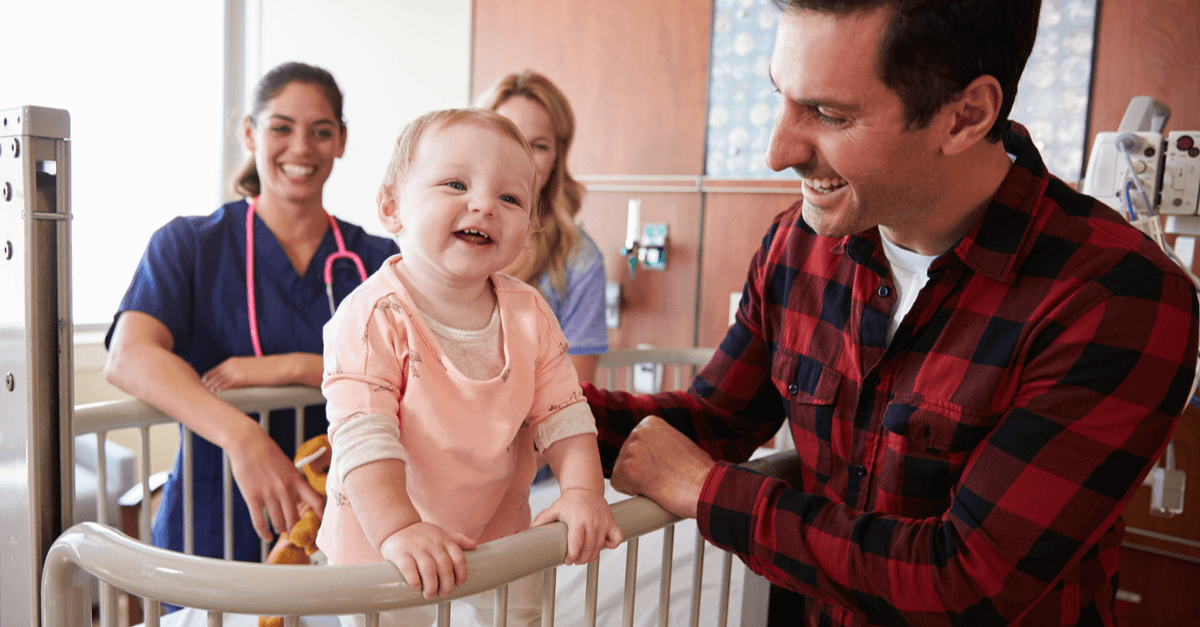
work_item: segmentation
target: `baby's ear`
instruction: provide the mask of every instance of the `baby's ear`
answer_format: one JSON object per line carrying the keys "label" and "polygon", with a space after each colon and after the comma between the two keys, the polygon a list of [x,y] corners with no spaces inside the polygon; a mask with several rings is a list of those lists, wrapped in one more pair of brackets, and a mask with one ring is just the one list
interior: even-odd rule
{"label": "baby's ear", "polygon": [[382,226],[390,233],[395,234],[399,232],[402,227],[398,211],[399,207],[393,190],[393,186],[382,186],[377,195],[377,205],[379,218]]}

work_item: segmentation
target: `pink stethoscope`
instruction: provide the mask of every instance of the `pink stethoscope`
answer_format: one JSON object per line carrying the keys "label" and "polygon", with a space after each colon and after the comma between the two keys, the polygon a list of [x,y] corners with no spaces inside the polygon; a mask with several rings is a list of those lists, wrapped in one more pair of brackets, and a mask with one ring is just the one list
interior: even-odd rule
{"label": "pink stethoscope", "polygon": [[[252,343],[256,356],[263,357],[258,330],[255,300],[254,267],[254,218],[258,199],[257,195],[251,201],[247,212],[246,225],[246,279],[249,326]],[[332,215],[326,213],[333,232],[338,250],[326,258],[324,268],[324,281],[332,317],[335,310],[332,282],[332,266],[334,261],[343,258],[353,260],[362,281],[366,281],[367,275],[363,261],[357,254],[346,249],[342,235],[336,221]]]}

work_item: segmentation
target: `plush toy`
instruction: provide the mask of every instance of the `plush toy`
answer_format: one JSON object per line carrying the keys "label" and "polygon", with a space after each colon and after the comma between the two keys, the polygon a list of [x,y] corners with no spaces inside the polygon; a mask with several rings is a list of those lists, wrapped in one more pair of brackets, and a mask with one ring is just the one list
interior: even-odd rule
{"label": "plush toy", "polygon": [[[319,513],[312,510],[308,504],[302,502],[300,506],[301,518],[287,534],[282,534],[268,555],[265,563],[280,564],[307,565],[324,563],[323,556],[316,547],[315,542],[320,522]],[[295,463],[305,476],[310,484],[322,497],[326,497],[326,481],[332,457],[331,448],[326,435],[320,435],[309,440],[300,446],[295,455]],[[283,618],[261,616],[258,622],[259,627],[283,627]]]}

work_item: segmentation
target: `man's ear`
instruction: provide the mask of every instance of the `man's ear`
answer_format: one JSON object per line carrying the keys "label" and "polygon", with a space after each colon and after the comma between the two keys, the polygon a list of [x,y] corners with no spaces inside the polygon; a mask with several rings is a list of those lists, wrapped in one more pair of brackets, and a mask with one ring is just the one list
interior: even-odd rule
{"label": "man's ear", "polygon": [[243,118],[242,124],[244,145],[246,149],[252,153],[255,151],[254,134],[254,125],[249,116],[248,115]]}
{"label": "man's ear", "polygon": [[398,204],[393,189],[394,185],[382,185],[377,195],[377,206],[379,219],[381,224],[386,230],[394,235],[398,233],[402,227],[398,211]]}
{"label": "man's ear", "polygon": [[949,116],[949,130],[943,142],[943,152],[948,155],[960,154],[986,137],[998,117],[1003,95],[1002,89],[997,79],[990,75],[982,75],[973,80],[963,91],[945,105],[944,114]]}

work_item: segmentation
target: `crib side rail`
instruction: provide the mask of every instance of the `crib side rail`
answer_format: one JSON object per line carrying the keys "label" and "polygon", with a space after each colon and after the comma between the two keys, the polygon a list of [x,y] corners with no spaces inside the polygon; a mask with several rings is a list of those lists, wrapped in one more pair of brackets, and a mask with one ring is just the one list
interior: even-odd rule
{"label": "crib side rail", "polygon": [[[118,429],[143,427],[158,424],[175,422],[173,418],[145,403],[132,398],[79,405],[74,408],[73,426],[74,436]],[[219,392],[217,396],[242,411],[256,412],[264,408],[272,409],[319,404],[325,404],[319,389],[305,386],[283,386],[246,388]]]}
{"label": "crib side rail", "polygon": [[[186,555],[142,544],[104,525],[83,522],[69,529],[52,546],[43,569],[43,627],[88,625],[88,574],[130,593],[174,604],[215,612],[287,616],[350,614],[437,603],[486,591],[537,572],[563,564],[567,546],[566,524],[558,522],[490,542],[467,553],[468,579],[448,597],[427,601],[417,591],[406,587],[394,566],[388,563],[354,566],[289,566],[233,562]],[[635,497],[613,504],[613,514],[627,541],[677,523],[678,519],[648,499]],[[790,476],[799,463],[793,450],[749,462],[745,465],[765,474]],[[323,595],[294,595],[296,590],[323,590]]]}

